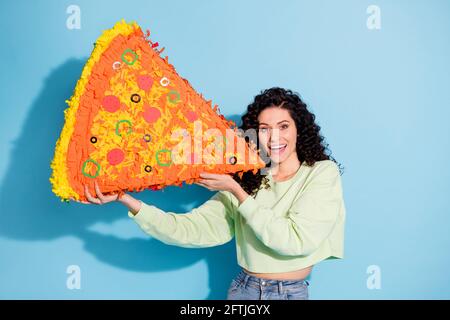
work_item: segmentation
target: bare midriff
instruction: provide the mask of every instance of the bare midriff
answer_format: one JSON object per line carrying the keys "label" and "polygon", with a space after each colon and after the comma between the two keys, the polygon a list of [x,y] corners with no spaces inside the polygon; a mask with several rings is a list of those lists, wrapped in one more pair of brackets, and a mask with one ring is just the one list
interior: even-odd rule
{"label": "bare midriff", "polygon": [[273,280],[302,280],[306,278],[311,272],[312,270],[312,266],[309,267],[293,271],[280,273],[254,273],[249,271],[244,268],[243,269],[244,271],[250,275],[261,278]]}

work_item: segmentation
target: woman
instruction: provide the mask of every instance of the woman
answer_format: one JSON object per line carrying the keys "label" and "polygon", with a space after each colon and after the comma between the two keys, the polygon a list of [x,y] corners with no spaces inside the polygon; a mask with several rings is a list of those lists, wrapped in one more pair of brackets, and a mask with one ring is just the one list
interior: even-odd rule
{"label": "woman", "polygon": [[85,187],[85,194],[90,203],[101,204],[117,200],[129,208],[128,214],[145,232],[167,244],[193,248],[221,245],[236,237],[237,259],[242,269],[232,281],[228,291],[227,299],[308,299],[308,285],[307,278],[315,264],[326,259],[343,257],[343,249],[345,210],[341,184],[339,167],[331,156],[326,154],[327,149],[320,134],[320,127],[314,122],[315,117],[296,93],[280,88],[271,88],[256,96],[243,116],[240,130],[256,129],[259,143],[253,142],[268,153],[269,159],[266,167],[268,174],[246,172],[242,176],[223,174],[201,174],[201,179],[197,184],[218,192],[201,206],[186,214],[167,213],[154,206],[146,204],[125,193],[119,200],[117,195],[103,195],[96,184],[95,188],[98,198],[93,197]]}

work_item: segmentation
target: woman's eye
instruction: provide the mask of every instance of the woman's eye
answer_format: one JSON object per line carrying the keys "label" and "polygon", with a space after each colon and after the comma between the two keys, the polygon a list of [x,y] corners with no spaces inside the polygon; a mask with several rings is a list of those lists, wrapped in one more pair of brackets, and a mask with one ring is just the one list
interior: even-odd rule
{"label": "woman's eye", "polygon": [[281,127],[283,130],[288,128],[288,125],[282,125]]}
{"label": "woman's eye", "polygon": [[266,133],[267,132],[267,128],[259,128],[259,131],[262,133]]}

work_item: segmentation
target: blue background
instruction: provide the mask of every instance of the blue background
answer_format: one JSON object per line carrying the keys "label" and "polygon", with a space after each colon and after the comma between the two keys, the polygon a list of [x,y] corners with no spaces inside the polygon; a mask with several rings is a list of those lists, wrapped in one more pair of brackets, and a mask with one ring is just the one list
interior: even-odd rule
{"label": "blue background", "polygon": [[[311,277],[311,299],[411,299],[450,298],[449,247],[450,172],[449,168],[450,68],[450,1],[444,1],[212,1],[128,1],[2,1],[0,13],[1,33],[0,131],[0,298],[73,298],[224,299],[231,279],[238,270],[233,241],[223,246],[205,249],[186,249],[165,245],[144,234],[126,214],[126,208],[116,203],[101,207],[62,203],[52,194],[49,179],[55,143],[63,126],[63,110],[98,36],[120,19],[135,20],[145,29],[150,29],[153,41],[158,41],[179,73],[207,98],[219,105],[222,114],[236,120],[260,90],[274,86],[290,88],[300,93],[315,114],[334,156],[345,166],[343,180],[347,214],[345,259],[325,261],[316,266]],[[162,192],[146,191],[135,196],[169,211],[185,212],[204,202],[212,193],[198,186],[168,188]],[[67,8],[72,3],[81,8],[81,30],[66,29]],[[366,8],[373,3],[381,8],[381,30],[368,30]],[[69,290],[66,286],[68,265],[78,265],[81,269],[81,290]],[[373,264],[381,269],[381,288],[373,290],[367,288],[368,268]]]}

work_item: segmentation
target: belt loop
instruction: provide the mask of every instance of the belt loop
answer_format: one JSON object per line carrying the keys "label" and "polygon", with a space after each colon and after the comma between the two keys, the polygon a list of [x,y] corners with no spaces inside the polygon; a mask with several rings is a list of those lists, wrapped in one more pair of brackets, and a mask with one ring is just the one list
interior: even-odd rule
{"label": "belt loop", "polygon": [[278,281],[278,284],[279,294],[282,294],[283,292],[283,288],[282,281]]}
{"label": "belt loop", "polygon": [[250,275],[246,273],[245,274],[243,281],[243,287],[246,288],[247,286],[248,281],[250,277]]}

